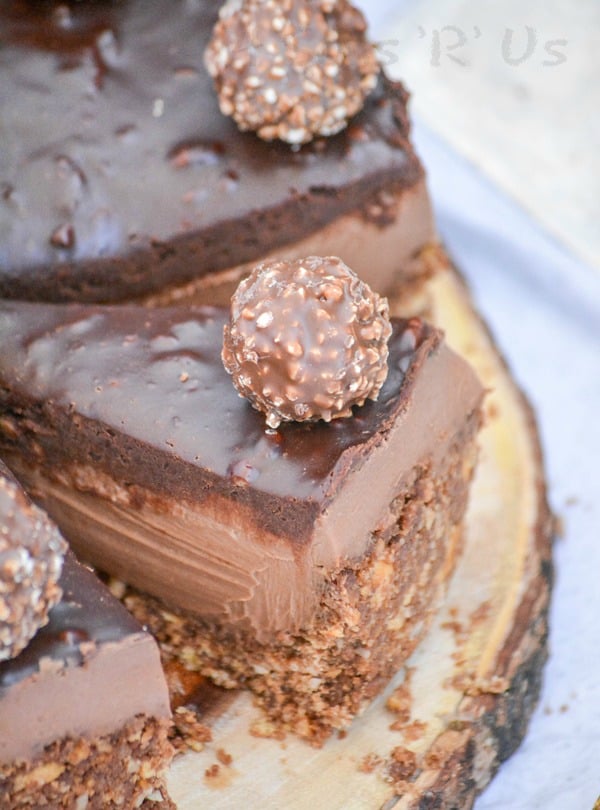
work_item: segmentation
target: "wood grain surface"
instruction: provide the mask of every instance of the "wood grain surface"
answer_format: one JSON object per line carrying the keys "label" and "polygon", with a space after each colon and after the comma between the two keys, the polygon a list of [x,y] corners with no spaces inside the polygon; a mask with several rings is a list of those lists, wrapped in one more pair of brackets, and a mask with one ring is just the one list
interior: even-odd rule
{"label": "wood grain surface", "polygon": [[322,748],[314,748],[288,735],[283,741],[252,736],[250,726],[260,716],[247,694],[238,694],[216,711],[206,710],[214,739],[202,751],[179,756],[170,771],[169,790],[179,809],[228,808],[311,810],[412,810],[430,808],[469,808],[500,765],[520,743],[539,692],[542,669],[546,658],[547,614],[552,579],[551,546],[553,523],[547,504],[539,444],[531,409],[515,385],[486,328],[472,306],[468,290],[441,250],[432,249],[427,259],[432,275],[418,293],[395,297],[391,304],[397,314],[423,313],[446,331],[448,342],[472,362],[489,390],[486,403],[486,424],[482,432],[480,458],[468,510],[466,543],[444,604],[422,644],[385,691],[342,737],[329,740]]}

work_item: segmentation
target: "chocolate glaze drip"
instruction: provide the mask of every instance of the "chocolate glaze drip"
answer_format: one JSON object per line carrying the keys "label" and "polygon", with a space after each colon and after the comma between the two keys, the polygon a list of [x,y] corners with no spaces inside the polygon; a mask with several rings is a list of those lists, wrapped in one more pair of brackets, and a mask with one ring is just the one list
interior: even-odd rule
{"label": "chocolate glaze drip", "polygon": [[367,211],[384,186],[388,192],[414,186],[423,171],[409,144],[405,89],[383,77],[363,110],[339,136],[318,140],[294,153],[284,144],[262,142],[252,134],[238,132],[234,123],[222,115],[201,58],[221,3],[212,1],[148,0],[45,2],[9,0],[0,4],[0,116],[4,122],[0,159],[0,295],[50,300],[116,301],[142,295],[260,257],[267,251],[295,241],[349,211]]}

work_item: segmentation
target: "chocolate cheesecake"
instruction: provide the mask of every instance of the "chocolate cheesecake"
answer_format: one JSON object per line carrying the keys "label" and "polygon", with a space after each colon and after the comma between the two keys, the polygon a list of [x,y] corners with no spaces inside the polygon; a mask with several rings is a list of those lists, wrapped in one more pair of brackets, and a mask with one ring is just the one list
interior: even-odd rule
{"label": "chocolate cheesecake", "polygon": [[460,547],[461,523],[476,455],[482,388],[470,367],[447,347],[440,332],[417,319],[394,321],[389,347],[389,374],[377,398],[334,423],[288,423],[275,430],[237,394],[220,360],[220,346],[227,312],[217,308],[151,308],[5,303],[0,306],[0,448],[85,558],[151,596],[133,595],[129,603],[162,641],[163,653],[227,686],[249,685],[275,721],[317,741],[345,723],[378,691],[418,643],[444,589]]}
{"label": "chocolate cheesecake", "polygon": [[33,300],[164,303],[194,299],[203,303],[221,299],[250,264],[270,256],[340,255],[377,291],[385,293],[400,270],[412,271],[417,252],[435,236],[422,167],[411,145],[405,88],[381,74],[364,107],[341,133],[295,148],[280,142],[265,143],[252,133],[243,133],[222,113],[202,58],[221,5],[217,0],[147,0],[7,1],[0,4],[0,117],[4,123],[0,157],[0,296]]}
{"label": "chocolate cheesecake", "polygon": [[0,663],[0,805],[7,810],[14,808],[133,807],[152,796],[154,806],[171,807],[163,781],[172,753],[167,737],[170,714],[167,690],[156,643],[90,570],[77,562],[72,552],[67,552],[60,581],[62,599],[50,611],[48,621],[16,657]]}

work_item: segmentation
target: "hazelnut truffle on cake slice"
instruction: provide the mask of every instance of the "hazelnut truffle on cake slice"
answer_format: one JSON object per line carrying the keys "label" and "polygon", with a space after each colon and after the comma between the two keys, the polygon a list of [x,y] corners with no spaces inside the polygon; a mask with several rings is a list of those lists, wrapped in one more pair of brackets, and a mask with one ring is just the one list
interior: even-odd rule
{"label": "hazelnut truffle on cake slice", "polygon": [[241,396],[245,396],[255,408],[266,413],[267,424],[275,429],[282,421],[325,421],[351,415],[352,406],[364,404],[367,398],[376,399],[387,375],[388,340],[391,334],[387,301],[371,291],[338,257],[312,257],[300,260],[268,262],[257,266],[247,279],[242,281],[232,299],[230,322],[224,328],[223,362]]}
{"label": "hazelnut truffle on cake slice", "polygon": [[[16,546],[23,542],[23,532],[34,527],[43,534],[41,558],[47,560],[49,555],[60,555],[62,572],[52,594],[62,596],[49,612],[46,621],[17,656],[0,662],[0,806],[5,810],[48,807],[59,809],[137,807],[148,797],[154,798],[153,807],[172,807],[163,782],[173,752],[167,738],[170,714],[167,688],[156,643],[90,570],[78,563],[70,550],[62,560],[66,546],[53,522],[32,502],[3,465],[0,470],[0,525]],[[36,596],[47,605],[47,589],[29,587],[27,596]],[[37,581],[39,566],[21,567]],[[4,511],[6,497],[11,505]]]}
{"label": "hazelnut truffle on cake slice", "polygon": [[60,600],[61,592],[58,583],[67,546],[55,525],[42,510],[35,506],[25,494],[6,466],[0,460],[0,661],[15,657],[27,644],[39,629],[47,623],[49,610]]}
{"label": "hazelnut truffle on cake slice", "polygon": [[367,24],[362,12],[347,0],[318,0],[308,3],[303,0],[230,0],[221,7],[219,18],[205,52],[205,63],[218,92],[220,109],[226,115],[231,115],[241,130],[251,130],[267,141],[278,139],[293,145],[311,141],[316,136],[331,136],[345,128],[353,116],[361,110],[368,95],[376,86],[379,70],[375,49],[366,37]]}
{"label": "hazelnut truffle on cake slice", "polygon": [[[126,603],[158,636],[166,658],[175,657],[223,685],[250,687],[275,724],[318,742],[336,728],[344,727],[385,684],[418,643],[441,597],[461,546],[462,521],[475,459],[483,390],[471,367],[446,346],[442,333],[418,319],[386,321],[384,303],[365,288],[360,301],[346,290],[362,283],[345,277],[328,281],[330,304],[293,295],[276,301],[267,293],[260,313],[253,297],[247,315],[256,330],[257,365],[269,362],[261,353],[259,318],[272,338],[330,313],[333,360],[340,354],[340,334],[362,333],[359,363],[343,384],[347,394],[364,373],[376,384],[362,406],[340,403],[340,416],[327,421],[314,411],[310,421],[289,422],[286,399],[280,403],[274,378],[273,398],[262,404],[278,426],[239,395],[221,360],[223,336],[241,324],[226,309],[105,307],[6,303],[0,304],[0,446],[25,479],[35,487],[75,548],[103,569],[147,593],[132,592]],[[317,363],[328,413],[343,379]],[[297,333],[299,369],[286,361],[285,374],[302,377],[313,335]],[[325,258],[315,269],[319,285],[333,261]],[[298,402],[319,404],[318,395],[300,393]],[[284,311],[286,299],[293,302],[291,314]],[[273,345],[289,349],[293,340]],[[383,357],[388,373],[382,384]]]}

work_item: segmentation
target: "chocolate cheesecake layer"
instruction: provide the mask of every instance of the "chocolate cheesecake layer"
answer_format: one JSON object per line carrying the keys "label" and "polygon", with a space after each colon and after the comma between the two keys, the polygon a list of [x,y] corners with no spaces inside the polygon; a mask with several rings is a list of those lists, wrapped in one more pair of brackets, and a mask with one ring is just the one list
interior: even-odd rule
{"label": "chocolate cheesecake layer", "polygon": [[80,553],[101,567],[167,601],[192,612],[250,624],[261,634],[300,626],[312,616],[325,573],[365,554],[374,533],[385,533],[393,522],[390,505],[418,464],[434,471],[465,423],[479,408],[483,391],[470,367],[444,344],[441,333],[418,320],[396,321],[390,343],[389,374],[377,400],[355,410],[352,417],[325,423],[287,424],[269,431],[263,417],[237,395],[219,357],[226,311],[206,308],[156,309],[14,303],[0,305],[0,444],[21,475],[34,487]]}
{"label": "chocolate cheesecake layer", "polygon": [[[393,250],[396,268],[434,236],[422,168],[410,144],[405,89],[384,77],[346,131],[295,150],[281,143],[264,143],[251,133],[240,133],[233,122],[222,115],[201,58],[221,4],[213,1],[145,0],[58,2],[9,1],[0,4],[0,115],[3,133],[0,154],[0,296],[44,300],[118,301],[137,298],[187,296],[200,279],[213,280],[273,252],[339,254],[378,290],[385,291],[392,279],[393,265],[371,278],[376,265],[371,256]],[[361,241],[370,248],[364,259]]]}
{"label": "chocolate cheesecake layer", "polygon": [[32,759],[41,754],[46,746],[65,737],[91,739],[118,731],[128,722],[142,715],[165,721],[170,717],[169,701],[156,643],[90,570],[78,563],[71,551],[66,558],[60,583],[64,598],[51,610],[48,623],[16,658],[0,664],[0,764]]}

